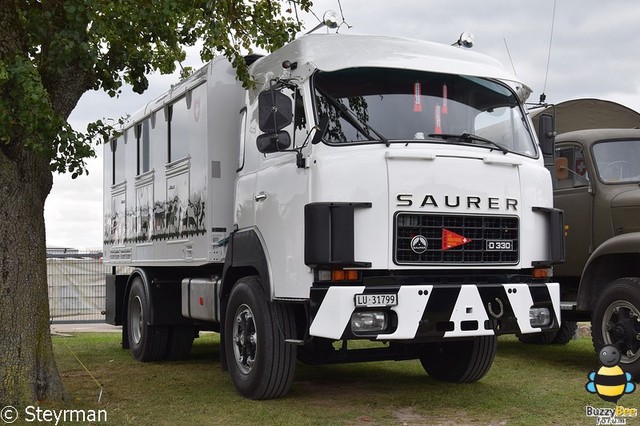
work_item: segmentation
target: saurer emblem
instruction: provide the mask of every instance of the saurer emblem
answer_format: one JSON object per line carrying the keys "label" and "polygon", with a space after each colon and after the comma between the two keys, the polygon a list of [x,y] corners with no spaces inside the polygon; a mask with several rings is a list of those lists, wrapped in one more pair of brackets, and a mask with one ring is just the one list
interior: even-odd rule
{"label": "saurer emblem", "polygon": [[411,241],[410,246],[413,252],[417,254],[421,254],[425,252],[427,250],[428,244],[427,240],[424,236],[420,235],[417,235],[413,237]]}

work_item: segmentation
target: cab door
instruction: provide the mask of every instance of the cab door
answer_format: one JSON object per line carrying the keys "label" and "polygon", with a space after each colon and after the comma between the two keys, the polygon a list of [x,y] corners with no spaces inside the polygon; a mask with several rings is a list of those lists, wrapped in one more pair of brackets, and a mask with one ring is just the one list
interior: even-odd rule
{"label": "cab door", "polygon": [[[304,207],[309,201],[309,168],[297,163],[297,153],[293,150],[303,145],[307,134],[305,112],[300,91],[283,88],[278,92],[285,95],[292,107],[291,123],[283,128],[274,130],[279,134],[280,142],[269,152],[264,152],[260,155],[256,180],[256,187],[254,198],[256,228],[262,239],[264,251],[270,268],[272,298],[309,298],[309,288],[311,281],[310,269],[304,264]],[[265,134],[257,139],[263,138],[256,144],[264,147]],[[303,156],[307,155],[310,149],[309,144],[302,150]]]}
{"label": "cab door", "polygon": [[561,164],[560,168],[556,167],[557,173],[556,185],[554,191],[554,206],[564,210],[566,254],[566,262],[554,268],[556,276],[581,276],[582,269],[593,249],[593,234],[592,230],[594,193],[595,188],[591,183],[591,179],[595,176],[581,145],[577,143],[559,144],[556,148],[556,164]]}

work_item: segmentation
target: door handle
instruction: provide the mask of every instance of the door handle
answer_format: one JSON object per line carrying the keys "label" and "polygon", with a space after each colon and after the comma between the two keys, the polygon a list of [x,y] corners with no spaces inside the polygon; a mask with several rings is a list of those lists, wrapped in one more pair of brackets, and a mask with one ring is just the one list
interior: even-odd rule
{"label": "door handle", "polygon": [[256,202],[263,201],[267,198],[267,195],[263,192],[258,193],[260,194],[255,195],[254,199],[255,199]]}

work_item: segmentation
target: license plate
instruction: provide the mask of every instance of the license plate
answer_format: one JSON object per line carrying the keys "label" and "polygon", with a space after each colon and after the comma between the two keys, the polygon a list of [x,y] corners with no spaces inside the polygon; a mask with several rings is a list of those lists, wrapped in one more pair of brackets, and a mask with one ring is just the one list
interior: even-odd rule
{"label": "license plate", "polygon": [[514,244],[512,240],[486,240],[486,251],[514,251]]}
{"label": "license plate", "polygon": [[398,303],[397,298],[397,294],[356,294],[355,297],[355,307],[382,307],[397,306]]}

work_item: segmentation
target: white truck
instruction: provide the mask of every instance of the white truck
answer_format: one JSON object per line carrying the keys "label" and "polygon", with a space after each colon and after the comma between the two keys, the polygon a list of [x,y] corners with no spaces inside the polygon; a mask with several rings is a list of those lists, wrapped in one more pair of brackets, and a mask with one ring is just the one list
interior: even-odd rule
{"label": "white truck", "polygon": [[[563,259],[562,212],[553,208],[551,177],[543,163],[543,153],[553,154],[552,117],[541,119],[544,137],[539,143],[522,103],[531,91],[493,59],[460,48],[421,41],[384,37],[328,34],[303,36],[268,56],[247,58],[256,87],[244,90],[227,60],[219,57],[129,118],[120,135],[105,146],[104,183],[104,262],[115,267],[107,279],[106,322],[123,325],[123,344],[139,362],[187,357],[200,329],[220,332],[222,367],[228,370],[239,393],[254,400],[283,396],[291,387],[297,360],[312,364],[382,360],[419,359],[427,373],[435,379],[458,382],[478,381],[489,369],[496,353],[497,335],[532,333],[559,328],[559,285],[550,281],[553,264]],[[115,266],[133,266],[130,275],[116,275]]]}

